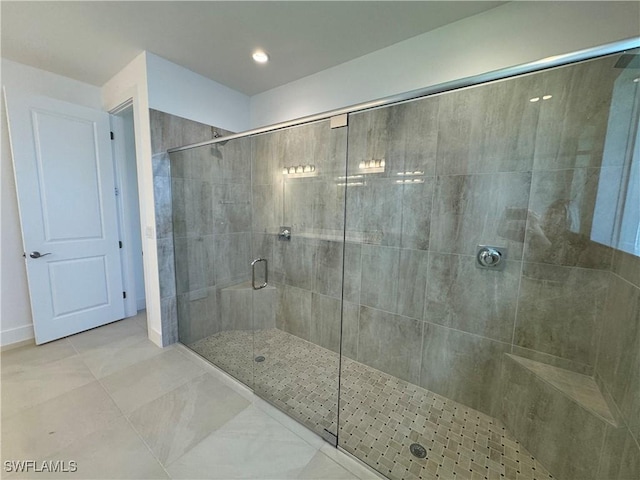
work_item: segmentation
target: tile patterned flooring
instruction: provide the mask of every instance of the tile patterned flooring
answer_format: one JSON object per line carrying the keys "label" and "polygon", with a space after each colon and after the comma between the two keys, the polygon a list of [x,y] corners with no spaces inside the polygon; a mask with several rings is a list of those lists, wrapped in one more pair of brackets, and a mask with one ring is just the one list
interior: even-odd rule
{"label": "tile patterned flooring", "polygon": [[[417,479],[524,480],[551,479],[551,475],[510,434],[498,420],[439,395],[344,357],[341,378],[340,446],[393,480]],[[336,432],[339,358],[336,353],[277,329],[256,331],[225,331],[191,344],[192,349],[252,387],[259,394],[319,434],[326,430]],[[409,446],[416,441],[427,449],[427,458],[419,459],[410,455]],[[254,353],[266,357],[263,362],[254,362]]]}
{"label": "tile patterned flooring", "polygon": [[[180,344],[161,350],[147,339],[145,318],[143,314],[38,347],[32,345],[3,351],[1,355],[1,478],[143,479],[182,478],[232,479],[239,478],[266,479],[377,479],[377,475],[346,455],[330,446],[319,437]],[[18,473],[6,471],[5,461],[35,460],[41,468],[44,461],[76,461],[78,468],[76,473]]]}

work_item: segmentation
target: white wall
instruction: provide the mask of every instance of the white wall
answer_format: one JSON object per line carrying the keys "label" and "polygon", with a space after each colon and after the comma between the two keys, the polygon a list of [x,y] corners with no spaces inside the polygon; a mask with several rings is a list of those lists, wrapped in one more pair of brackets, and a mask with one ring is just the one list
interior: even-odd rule
{"label": "white wall", "polygon": [[640,35],[640,3],[634,1],[626,2],[601,1],[595,2],[512,2],[477,15],[437,29],[318,73],[251,97],[251,123],[254,128],[340,108],[457,79],[500,69]]}
{"label": "white wall", "polygon": [[[22,237],[19,220],[15,185],[4,102],[2,100],[0,195],[0,345],[6,345],[34,338],[32,323],[32,319],[23,253]],[[14,62],[2,58],[1,63],[2,86],[10,93],[14,88],[94,108],[100,108],[101,101],[100,88]]]}
{"label": "white wall", "polygon": [[135,142],[142,235],[146,306],[149,337],[155,344],[162,345],[162,333],[161,312],[153,188],[152,154],[150,136],[149,107],[181,117],[233,131],[241,131],[249,128],[249,98],[244,95],[148,52],[143,52],[102,87],[103,108],[109,112],[132,99]]}
{"label": "white wall", "polygon": [[147,69],[149,104],[151,108],[205,124],[236,132],[247,130],[250,125],[250,97],[153,54],[147,53]]}
{"label": "white wall", "polygon": [[102,87],[102,104],[104,110],[111,111],[130,101],[133,108],[139,203],[143,256],[147,321],[149,340],[162,347],[162,334],[160,292],[158,271],[157,246],[155,231],[155,208],[154,204],[152,158],[146,59],[146,55],[144,51]]}

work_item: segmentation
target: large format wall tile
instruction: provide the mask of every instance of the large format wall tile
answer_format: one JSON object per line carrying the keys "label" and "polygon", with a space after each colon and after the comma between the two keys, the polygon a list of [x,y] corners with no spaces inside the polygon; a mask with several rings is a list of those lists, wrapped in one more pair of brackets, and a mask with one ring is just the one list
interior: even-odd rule
{"label": "large format wall tile", "polygon": [[159,239],[157,241],[157,247],[160,293],[161,298],[176,296],[176,280],[174,258],[174,249],[173,240],[170,236],[169,238]]}
{"label": "large format wall tile", "polygon": [[337,176],[343,176],[339,175],[330,177],[324,176],[318,179],[316,188],[317,196],[312,206],[311,227],[315,232],[336,234],[342,236],[344,228],[345,203],[346,191],[343,181],[336,181]]}
{"label": "large format wall tile", "polygon": [[420,353],[423,322],[362,306],[360,310],[358,351],[358,361],[404,380],[417,384],[420,376]]}
{"label": "large format wall tile", "polygon": [[531,169],[535,141],[538,112],[529,101],[535,81],[532,77],[520,77],[447,93],[440,96],[440,105],[438,127],[438,151],[437,174],[462,174],[496,172],[527,171]]}
{"label": "large format wall tile", "polygon": [[[202,236],[186,238],[175,238],[175,281],[178,294],[210,287],[215,285],[214,262],[214,237],[211,235],[207,236]],[[173,262],[173,254],[171,254],[171,259]]]}
{"label": "large format wall tile", "polygon": [[211,183],[199,180],[184,179],[172,177],[171,187],[173,198],[173,231],[176,236],[186,236],[214,234],[213,218],[212,187]]}
{"label": "large format wall tile", "polygon": [[210,155],[208,159],[211,165],[211,181],[216,184],[247,184],[251,183],[251,138],[241,138],[215,144],[202,150],[204,155],[207,148]]}
{"label": "large format wall tile", "polygon": [[358,234],[363,236],[364,242],[376,245],[391,246],[399,247],[401,243],[402,229],[403,185],[396,183],[396,179],[368,176],[362,185],[349,187],[346,203],[346,226],[347,234]]}
{"label": "large format wall tile", "polygon": [[[251,234],[247,232],[241,233],[218,235],[213,235],[213,250],[215,278],[216,284],[232,281],[237,282],[248,280],[251,274],[250,258],[251,252]],[[206,268],[211,268],[209,263]]]}
{"label": "large format wall tile", "polygon": [[[162,302],[161,314],[163,345],[169,345],[179,339],[176,288],[181,292],[201,289],[213,285],[213,257],[208,249],[193,244],[177,237],[193,237],[214,233],[211,181],[217,178],[246,178],[250,171],[247,157],[244,168],[240,158],[225,162],[216,156],[216,152],[209,146],[168,155],[166,149],[209,140],[214,137],[214,131],[223,135],[232,133],[155,110],[150,110],[151,138],[153,155],[154,191],[156,222],[156,235],[158,239],[158,261]],[[184,258],[180,255],[174,260],[174,241],[178,241],[176,252],[186,254]],[[190,324],[182,327],[184,338],[191,337],[183,332],[192,329]],[[245,148],[246,152],[250,153],[250,148]]]}
{"label": "large format wall tile", "polygon": [[600,166],[606,131],[613,83],[622,70],[613,68],[619,57],[615,56],[582,63],[571,67],[558,68],[536,74],[540,90],[535,96],[552,95],[550,99],[537,102],[540,112],[535,149],[534,170],[542,170]]}
{"label": "large format wall tile", "polygon": [[640,256],[633,255],[619,250],[615,250],[613,257],[612,271],[619,276],[639,288],[640,288]]}
{"label": "large format wall tile", "polygon": [[437,140],[438,97],[432,97],[374,110],[356,113],[349,116],[349,174],[363,173],[358,167],[361,161],[385,159],[386,166],[384,176],[395,176],[398,172],[413,171],[421,171],[428,175],[433,175],[435,171]]}
{"label": "large format wall tile", "polygon": [[515,334],[515,343],[520,346],[568,359],[582,364],[593,365],[595,361],[597,340],[600,330],[599,323],[606,298],[609,273],[600,271],[570,267],[561,267],[549,265],[524,263],[520,290],[518,311]]}
{"label": "large format wall tile", "polygon": [[566,170],[534,172],[532,181],[527,226],[527,234],[524,257],[526,261],[598,269],[608,269],[611,265],[612,249],[606,246],[591,240],[592,224],[600,174],[600,169],[587,168]]}
{"label": "large format wall tile", "polygon": [[219,331],[220,327],[219,305],[215,288],[209,288],[182,294],[177,296],[178,335],[180,342],[189,345]]}
{"label": "large format wall tile", "polygon": [[339,354],[340,348],[341,318],[341,304],[340,300],[313,292],[311,306],[311,320],[309,341],[316,344],[333,351]]}
{"label": "large format wall tile", "polygon": [[597,478],[611,480],[635,480],[640,478],[640,449],[629,432],[626,428],[616,428],[608,426],[602,452]]}
{"label": "large format wall tile", "polygon": [[431,322],[504,342],[511,342],[515,318],[521,262],[508,261],[504,270],[477,269],[475,257],[456,255],[431,253],[430,258],[424,319]]}
{"label": "large format wall tile", "polygon": [[[156,237],[161,238],[170,237],[173,231],[172,222],[172,203],[171,180],[169,176],[161,175],[163,176],[154,176],[154,198],[156,222]],[[165,157],[169,156],[166,154],[160,154]]]}
{"label": "large format wall tile", "polygon": [[284,226],[283,219],[283,185],[281,180],[281,184],[269,185],[258,185],[254,184],[252,188],[253,202],[253,232],[258,233],[263,233],[278,234],[280,226]]}
{"label": "large format wall tile", "polygon": [[568,397],[558,393],[558,390],[515,361],[507,357],[504,362],[504,388],[502,394],[502,413],[506,426],[527,449],[558,478],[588,480],[601,480],[596,476],[605,433],[609,424],[599,418],[575,403]]}
{"label": "large format wall tile", "polygon": [[424,310],[425,292],[427,279],[428,253],[424,251],[401,249],[399,257],[398,273],[397,302],[394,312],[407,317],[418,319],[422,319]]}
{"label": "large format wall tile", "polygon": [[285,179],[284,184],[283,225],[290,226],[295,234],[306,233],[316,227],[313,221],[314,206],[320,202],[320,189],[322,182],[315,179],[303,178]]}
{"label": "large format wall tile", "polygon": [[178,315],[177,304],[177,297],[175,296],[165,298],[161,298],[161,311],[162,333],[162,338],[163,348],[179,341]]}
{"label": "large format wall tile", "polygon": [[351,359],[357,360],[358,348],[359,324],[360,306],[357,304],[345,301],[342,305],[341,353]]}
{"label": "large format wall tile", "polygon": [[432,215],[430,249],[437,252],[475,255],[477,245],[485,244],[508,247],[509,259],[521,259],[525,234],[525,214],[527,207],[531,177],[531,173],[498,173],[493,175],[462,175],[438,177]]}
{"label": "large format wall tile", "polygon": [[215,233],[219,234],[226,233],[247,232],[251,230],[251,187],[247,184],[214,184],[212,191],[213,208],[212,217]]}
{"label": "large format wall tile", "polygon": [[226,331],[241,330],[250,331],[254,329],[253,290],[248,283],[244,283],[237,285],[221,288],[219,292],[220,304],[220,317],[219,321],[221,330]]}
{"label": "large format wall tile", "polygon": [[362,274],[360,304],[394,313],[395,313],[397,304],[399,259],[400,249],[389,247],[385,247],[366,245],[362,245]]}
{"label": "large format wall tile", "polygon": [[425,250],[429,250],[429,243],[431,224],[431,217],[433,202],[433,195],[435,184],[435,177],[427,177],[421,179],[425,182],[421,184],[406,184],[402,186],[402,207],[401,246],[403,248]]}
{"label": "large format wall tile", "polygon": [[339,299],[342,295],[343,261],[343,243],[336,241],[325,241],[323,240],[318,242],[315,260],[316,262],[314,284],[314,291],[326,295]]}
{"label": "large format wall tile", "polygon": [[509,351],[509,344],[498,342],[482,337],[425,322],[422,352],[422,365],[419,385],[425,388],[490,415],[495,415],[498,409],[500,382],[500,376],[503,354]]}
{"label": "large format wall tile", "polygon": [[312,294],[309,290],[305,290],[287,285],[276,285],[278,296],[278,305],[276,317],[276,324],[277,328],[297,336],[306,340],[310,340],[311,330],[311,316]]}
{"label": "large format wall tile", "polygon": [[605,307],[605,313],[602,317],[603,322],[596,368],[597,372],[620,409],[636,439],[640,439],[640,289],[628,283],[616,275],[611,275],[611,283]]}
{"label": "large format wall tile", "polygon": [[345,247],[344,256],[344,267],[343,290],[344,300],[353,303],[360,303],[360,298],[362,274],[362,247],[360,244],[348,242]]}
{"label": "large format wall tile", "polygon": [[208,140],[213,138],[213,131],[217,131],[221,135],[229,134],[230,132],[197,122],[159,111],[150,108],[149,112],[151,129],[151,140],[153,153],[163,152],[172,148],[183,146]]}
{"label": "large format wall tile", "polygon": [[296,237],[294,232],[290,241],[279,241],[275,246],[275,250],[274,255],[276,264],[284,266],[285,284],[312,291],[314,283],[317,249],[317,240],[303,237]]}

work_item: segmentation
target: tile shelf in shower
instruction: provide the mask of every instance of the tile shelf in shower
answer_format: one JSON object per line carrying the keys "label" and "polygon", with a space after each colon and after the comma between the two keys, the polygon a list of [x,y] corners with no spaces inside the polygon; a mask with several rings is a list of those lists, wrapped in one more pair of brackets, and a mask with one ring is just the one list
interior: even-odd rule
{"label": "tile shelf in shower", "polygon": [[550,384],[560,393],[578,405],[614,427],[620,426],[594,379],[588,376],[536,361],[511,354],[506,354],[509,358],[528,370],[544,381]]}

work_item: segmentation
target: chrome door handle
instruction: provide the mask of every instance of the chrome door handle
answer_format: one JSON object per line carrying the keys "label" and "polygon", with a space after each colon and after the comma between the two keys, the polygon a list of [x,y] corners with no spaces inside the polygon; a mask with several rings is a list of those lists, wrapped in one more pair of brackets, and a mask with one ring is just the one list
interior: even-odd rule
{"label": "chrome door handle", "polygon": [[44,256],[51,255],[51,253],[47,253],[41,254],[41,253],[37,251],[34,251],[29,254],[29,255],[31,258],[36,259],[40,258]]}
{"label": "chrome door handle", "polygon": [[[263,258],[258,258],[251,261],[252,273],[252,289],[257,290],[264,288],[268,285],[268,263],[267,259]],[[260,284],[261,285],[256,286],[255,279],[255,265],[260,262],[265,262],[265,279],[264,283]]]}

